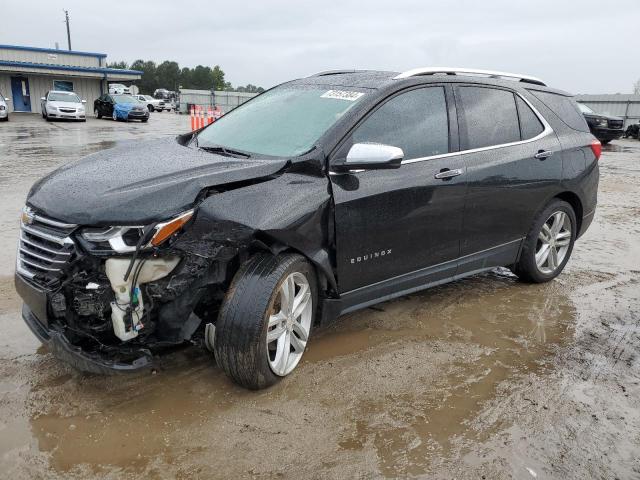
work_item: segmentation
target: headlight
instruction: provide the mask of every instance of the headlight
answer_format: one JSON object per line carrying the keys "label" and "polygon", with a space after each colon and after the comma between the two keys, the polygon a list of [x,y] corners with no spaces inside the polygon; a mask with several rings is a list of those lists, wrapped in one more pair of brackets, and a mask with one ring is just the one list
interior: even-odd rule
{"label": "headlight", "polygon": [[601,119],[598,119],[598,124],[602,126],[607,126],[608,122],[607,123],[607,119],[603,118],[599,118]]}
{"label": "headlight", "polygon": [[[141,226],[110,226],[112,227],[94,228],[85,228],[81,233],[82,237],[90,242],[99,243],[108,242],[110,247],[117,253],[124,253],[136,251],[136,246],[144,234],[145,227]],[[167,221],[158,223],[154,226],[152,231],[147,234],[148,238],[141,247],[142,249],[159,246],[180,231],[184,226],[193,216],[195,210],[189,210]]]}
{"label": "headlight", "polygon": [[57,111],[57,107],[47,104],[46,107],[47,110],[56,111]]}
{"label": "headlight", "polygon": [[79,112],[83,112],[85,111],[85,107],[83,106],[81,106],[77,108],[78,113]]}

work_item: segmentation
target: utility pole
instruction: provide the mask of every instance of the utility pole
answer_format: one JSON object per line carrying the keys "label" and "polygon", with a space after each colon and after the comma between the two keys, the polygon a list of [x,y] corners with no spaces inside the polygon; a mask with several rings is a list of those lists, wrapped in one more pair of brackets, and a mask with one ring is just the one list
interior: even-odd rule
{"label": "utility pole", "polygon": [[68,42],[68,50],[70,51],[72,50],[71,43],[70,29],[69,16],[68,10],[64,10],[65,16],[65,20],[67,32]]}

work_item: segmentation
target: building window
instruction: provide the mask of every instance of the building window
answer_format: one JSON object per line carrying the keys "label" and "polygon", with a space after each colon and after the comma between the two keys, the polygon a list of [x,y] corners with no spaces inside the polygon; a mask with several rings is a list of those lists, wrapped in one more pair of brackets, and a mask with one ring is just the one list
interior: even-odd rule
{"label": "building window", "polygon": [[63,91],[67,91],[72,92],[73,90],[73,82],[71,81],[54,80],[53,83],[53,88],[54,90]]}

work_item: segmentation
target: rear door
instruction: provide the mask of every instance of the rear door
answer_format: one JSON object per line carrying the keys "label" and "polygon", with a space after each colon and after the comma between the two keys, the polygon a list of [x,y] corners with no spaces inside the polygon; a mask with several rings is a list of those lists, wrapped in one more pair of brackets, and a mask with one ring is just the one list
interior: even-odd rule
{"label": "rear door", "polygon": [[544,119],[524,98],[512,90],[480,85],[458,85],[455,90],[460,134],[460,145],[467,167],[468,192],[465,207],[460,272],[498,265],[505,265],[515,260],[522,239],[527,233],[537,212],[556,189],[561,179],[562,162],[559,142],[554,132]]}
{"label": "rear door", "polygon": [[[455,128],[455,114],[452,91],[446,86],[425,86],[401,92],[385,101],[359,123],[337,150],[332,160],[343,161],[353,143],[374,142],[400,147],[404,152],[404,159],[400,168],[391,170],[374,170],[330,175],[335,206],[336,255],[339,289],[342,293],[388,280],[435,265],[453,261],[440,272],[445,276],[455,274],[455,260],[459,255],[465,187],[464,165],[460,156],[452,151],[450,129]],[[459,170],[460,174],[448,179],[438,179],[434,176],[446,169]]]}

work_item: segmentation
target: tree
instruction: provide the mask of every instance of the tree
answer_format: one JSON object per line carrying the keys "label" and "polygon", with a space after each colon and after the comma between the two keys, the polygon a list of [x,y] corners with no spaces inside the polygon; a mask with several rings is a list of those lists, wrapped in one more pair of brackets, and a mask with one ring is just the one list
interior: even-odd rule
{"label": "tree", "polygon": [[128,69],[128,65],[127,62],[123,61],[116,61],[118,62],[107,63],[107,68],[122,69]]}
{"label": "tree", "polygon": [[140,80],[136,82],[140,89],[141,93],[152,95],[154,91],[158,88],[157,68],[155,62],[151,61],[145,61],[141,59],[138,59],[131,64],[130,68],[133,70],[139,70],[143,72]]}
{"label": "tree", "polygon": [[177,90],[180,84],[180,80],[181,72],[178,63],[174,61],[165,61],[157,66],[156,73],[157,80],[160,88],[165,88],[169,90]]}
{"label": "tree", "polygon": [[633,89],[633,93],[637,95],[640,95],[640,79],[634,83]]}

